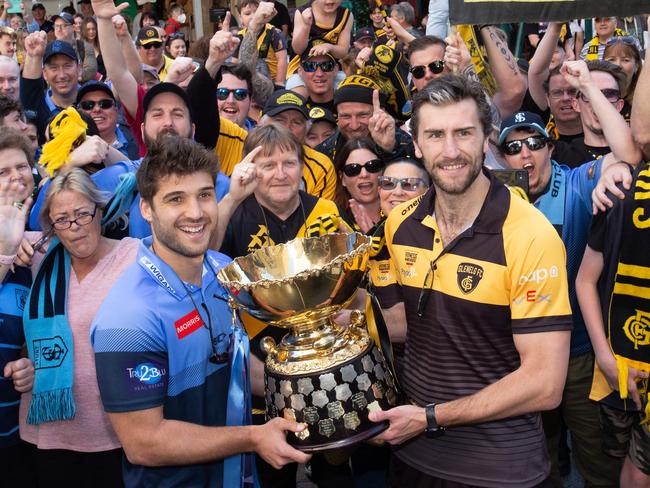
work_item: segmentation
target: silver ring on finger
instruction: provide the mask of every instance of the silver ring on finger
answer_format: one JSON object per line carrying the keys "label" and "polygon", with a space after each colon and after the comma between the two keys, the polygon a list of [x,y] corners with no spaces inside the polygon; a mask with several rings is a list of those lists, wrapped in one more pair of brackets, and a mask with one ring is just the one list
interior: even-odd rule
{"label": "silver ring on finger", "polygon": [[14,201],[12,204],[12,206],[13,206],[19,210],[22,210],[23,208],[23,203],[18,201]]}

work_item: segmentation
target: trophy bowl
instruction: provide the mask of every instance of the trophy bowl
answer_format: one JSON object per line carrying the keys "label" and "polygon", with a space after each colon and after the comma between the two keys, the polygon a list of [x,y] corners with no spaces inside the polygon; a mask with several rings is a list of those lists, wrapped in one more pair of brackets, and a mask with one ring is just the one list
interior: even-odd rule
{"label": "trophy bowl", "polygon": [[390,408],[398,404],[395,383],[384,357],[368,334],[364,313],[353,310],[348,324],[341,325],[332,319],[335,314],[350,303],[363,279],[367,267],[371,238],[359,233],[346,234],[332,234],[311,238],[298,238],[284,244],[262,248],[246,256],[238,258],[218,272],[218,278],[235,302],[253,316],[272,325],[290,329],[279,343],[268,337],[262,339],[262,348],[268,354],[265,361],[266,413],[268,418],[280,417],[307,424],[307,429],[288,435],[288,442],[303,451],[312,452],[347,446],[376,435],[387,427],[387,423],[374,423],[368,420],[368,412]]}

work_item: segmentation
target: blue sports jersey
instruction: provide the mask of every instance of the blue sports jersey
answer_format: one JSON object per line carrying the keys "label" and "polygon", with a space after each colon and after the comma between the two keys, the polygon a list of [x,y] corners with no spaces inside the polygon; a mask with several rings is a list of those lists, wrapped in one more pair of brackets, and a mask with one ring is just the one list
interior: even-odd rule
{"label": "blue sports jersey", "polygon": [[1,374],[6,364],[19,358],[24,343],[23,324],[22,320],[24,307],[29,289],[31,285],[31,273],[29,269],[16,266],[16,271],[8,273],[0,287],[0,448],[11,446],[19,443],[18,426],[18,412],[20,400],[20,395],[14,388],[12,378],[6,378]]}
{"label": "blue sports jersey", "polygon": [[[115,284],[97,314],[91,328],[91,341],[94,347],[98,384],[106,412],[125,412],[162,407],[164,418],[208,426],[225,426],[230,369],[227,358],[233,328],[225,291],[216,280],[215,272],[229,262],[230,258],[212,251],[206,253],[201,287],[183,283],[173,270],[150,250],[151,237],[141,243],[136,261]],[[151,468],[132,464],[124,460],[124,479],[126,487],[145,486],[168,487],[219,487],[223,485],[223,461],[200,464]],[[211,339],[207,326],[211,326],[213,341],[218,352],[225,354],[226,362],[217,364],[208,361],[212,354]]]}
{"label": "blue sports jersey", "polygon": [[[575,281],[582,259],[586,245],[592,216],[592,193],[600,176],[602,162],[601,158],[572,169],[565,165],[552,161],[551,178],[547,191],[533,203],[551,222],[561,235],[567,252],[567,273],[569,284],[569,296],[572,309],[574,326],[571,337],[571,356],[577,356],[589,352],[592,348],[577,299]],[[539,274],[526,278],[532,280],[553,279],[552,272],[540,270]]]}

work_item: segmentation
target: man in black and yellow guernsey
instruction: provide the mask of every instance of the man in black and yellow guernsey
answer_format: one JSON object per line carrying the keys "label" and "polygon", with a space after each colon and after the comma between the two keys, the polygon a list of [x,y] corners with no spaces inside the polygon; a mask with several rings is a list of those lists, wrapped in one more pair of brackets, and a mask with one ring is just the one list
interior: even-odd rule
{"label": "man in black and yellow guernsey", "polygon": [[[390,279],[376,284],[393,342],[405,342],[404,358],[399,378],[409,402],[402,406],[369,414],[372,421],[390,421],[390,426],[378,438],[401,446],[393,452],[389,469],[390,486],[427,486],[548,487],[550,467],[539,411],[555,408],[560,403],[567,370],[572,322],[568,293],[564,247],[558,234],[540,211],[512,193],[483,167],[491,124],[489,105],[480,85],[453,74],[432,81],[415,96],[411,126],[417,153],[432,178],[432,187],[419,199],[407,201],[392,210],[385,224],[386,246],[390,254]],[[558,273],[543,273],[554,268]]]}
{"label": "man in black and yellow guernsey", "polygon": [[[254,190],[235,210],[229,222],[220,251],[233,258],[245,255],[260,248],[286,242],[298,237],[315,236],[337,231],[341,222],[340,212],[334,202],[308,194],[300,190],[301,178],[303,171],[303,147],[290,131],[278,124],[269,124],[255,129],[246,137],[243,154],[247,155],[259,147],[247,171],[255,172],[255,183],[247,188]],[[263,362],[265,356],[260,347],[260,340],[267,335],[279,342],[286,333],[285,329],[269,326],[245,314],[241,314],[251,342],[251,382],[263,382]],[[261,486],[269,486],[272,479],[274,486],[295,486],[296,464],[286,465],[281,471],[277,471],[258,457],[256,462]],[[253,422],[264,423],[265,403],[263,397],[253,397]],[[250,175],[246,173],[245,178],[250,179]]]}

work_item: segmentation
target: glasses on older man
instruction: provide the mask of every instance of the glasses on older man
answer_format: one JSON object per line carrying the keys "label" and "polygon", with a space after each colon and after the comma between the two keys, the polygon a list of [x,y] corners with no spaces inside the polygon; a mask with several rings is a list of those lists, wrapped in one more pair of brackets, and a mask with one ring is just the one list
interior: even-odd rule
{"label": "glasses on older man", "polygon": [[112,108],[115,104],[114,100],[108,99],[102,99],[98,101],[87,100],[80,102],[79,105],[80,108],[85,111],[89,111],[93,110],[96,105],[98,105],[100,109],[105,110]]}
{"label": "glasses on older man", "polygon": [[92,212],[83,211],[78,213],[76,218],[71,220],[59,219],[53,222],[52,225],[56,230],[65,230],[69,229],[74,222],[78,226],[84,226],[90,224],[93,220],[97,212],[98,208],[96,205]]}
{"label": "glasses on older man", "polygon": [[162,47],[162,43],[160,42],[152,42],[147,44],[141,45],[142,48],[146,50],[149,50],[153,48],[156,49],[158,49]]}

